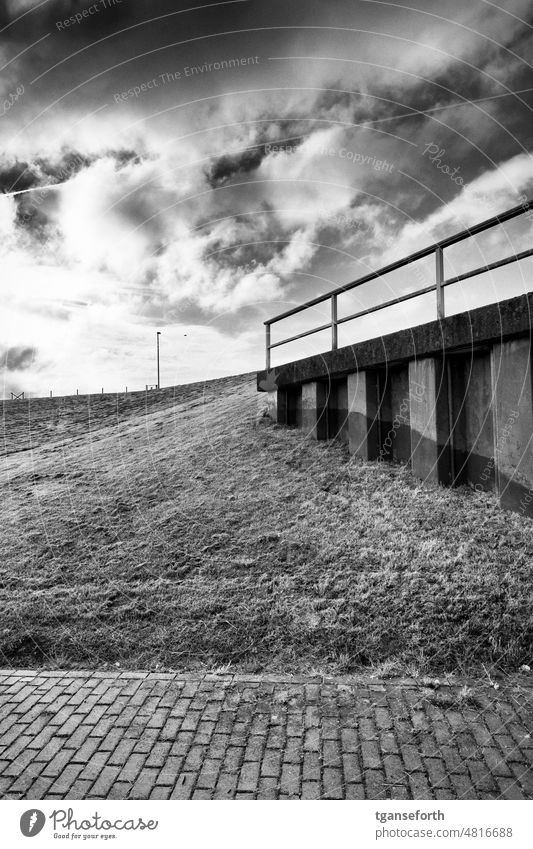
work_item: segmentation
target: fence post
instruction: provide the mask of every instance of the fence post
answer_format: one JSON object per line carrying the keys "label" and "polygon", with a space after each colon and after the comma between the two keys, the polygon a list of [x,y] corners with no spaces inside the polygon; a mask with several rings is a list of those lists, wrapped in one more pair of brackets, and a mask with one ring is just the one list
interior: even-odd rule
{"label": "fence post", "polygon": [[438,246],[436,249],[436,288],[437,310],[437,319],[442,320],[445,314],[444,301],[444,290],[442,284],[444,279],[443,256],[443,248]]}
{"label": "fence post", "polygon": [[332,350],[337,350],[338,344],[338,333],[337,300],[337,295],[331,295],[331,320],[332,342]]}
{"label": "fence post", "polygon": [[265,324],[266,334],[266,370],[269,371],[271,366],[271,356],[270,352],[271,336],[271,328],[270,324]]}

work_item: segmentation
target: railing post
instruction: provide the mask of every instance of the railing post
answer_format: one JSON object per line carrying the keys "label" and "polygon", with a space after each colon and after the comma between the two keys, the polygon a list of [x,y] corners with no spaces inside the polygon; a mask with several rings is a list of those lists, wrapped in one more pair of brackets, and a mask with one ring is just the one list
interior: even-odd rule
{"label": "railing post", "polygon": [[266,333],[266,370],[269,371],[271,366],[271,355],[270,351],[271,335],[271,327],[270,323],[265,325]]}
{"label": "railing post", "polygon": [[435,253],[436,259],[436,289],[437,311],[437,320],[443,320],[445,312],[444,305],[444,290],[442,285],[444,278],[443,249],[442,247],[438,246]]}
{"label": "railing post", "polygon": [[332,343],[332,350],[337,350],[338,344],[338,334],[337,311],[337,295],[331,295],[331,321]]}

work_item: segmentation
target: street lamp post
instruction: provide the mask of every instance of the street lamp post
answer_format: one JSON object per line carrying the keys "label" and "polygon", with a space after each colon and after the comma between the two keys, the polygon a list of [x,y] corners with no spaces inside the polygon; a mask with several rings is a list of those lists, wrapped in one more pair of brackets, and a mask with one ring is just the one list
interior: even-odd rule
{"label": "street lamp post", "polygon": [[162,333],[158,330],[156,334],[157,344],[157,389],[160,390],[160,343],[159,338]]}

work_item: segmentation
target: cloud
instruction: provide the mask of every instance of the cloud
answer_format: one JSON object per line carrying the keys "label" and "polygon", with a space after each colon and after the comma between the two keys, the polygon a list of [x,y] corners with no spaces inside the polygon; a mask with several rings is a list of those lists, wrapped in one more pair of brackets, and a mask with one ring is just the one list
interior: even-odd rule
{"label": "cloud", "polygon": [[144,155],[131,149],[104,149],[90,155],[64,146],[54,158],[36,154],[31,163],[4,155],[0,159],[0,191],[5,193],[18,192],[65,182],[100,159],[112,159],[117,169],[133,161],[140,161]]}
{"label": "cloud", "polygon": [[258,168],[265,156],[264,145],[258,148],[245,151],[243,153],[230,156],[225,155],[217,159],[211,166],[207,174],[207,182],[213,188],[226,184],[232,178],[238,175],[247,174],[254,171]]}
{"label": "cloud", "polygon": [[214,188],[226,184],[235,177],[256,172],[267,156],[276,154],[278,150],[289,149],[289,153],[294,153],[302,143],[303,139],[300,135],[294,133],[294,122],[269,122],[267,129],[262,128],[257,135],[254,146],[247,149],[242,149],[232,154],[225,154],[215,159],[211,164],[206,175],[208,184]]}
{"label": "cloud", "polygon": [[28,347],[15,346],[3,350],[0,355],[4,365],[4,369],[9,372],[21,371],[29,369],[33,365],[36,358],[36,352],[34,348]]}
{"label": "cloud", "polygon": [[[56,24],[77,15],[82,15],[75,23],[68,26],[68,32],[70,39],[78,39],[86,37],[88,33],[93,37],[97,34],[102,34],[109,29],[117,29],[119,24],[125,22],[132,17],[132,4],[124,0],[116,0],[105,3],[87,0],[48,0],[44,3],[36,4],[34,0],[5,0],[5,18],[6,22],[14,23],[22,14],[25,28],[32,33],[44,28],[55,27]],[[94,10],[91,14],[87,11],[82,13],[90,7]]]}
{"label": "cloud", "polygon": [[[528,154],[519,154],[494,168],[488,169],[467,185],[447,204],[436,209],[423,220],[419,222],[410,222],[404,225],[399,233],[395,233],[394,242],[386,251],[384,257],[386,261],[391,260],[399,255],[406,255],[420,247],[468,227],[520,203],[522,196],[530,194],[533,187],[533,158]],[[526,246],[521,244],[514,249],[519,250]],[[503,234],[502,230],[498,228],[493,232]],[[503,245],[505,237],[501,235]]]}
{"label": "cloud", "polygon": [[[70,15],[81,5],[53,0],[6,31],[13,38],[1,46],[6,61],[47,31],[43,23],[51,22],[51,34],[7,69],[25,83],[44,71],[44,76],[24,93],[1,124],[0,189],[36,189],[13,198],[0,195],[0,249],[4,269],[2,335],[5,346],[25,348],[34,342],[47,371],[25,370],[36,386],[55,386],[63,371],[70,391],[82,369],[98,386],[111,361],[118,386],[143,369],[139,347],[155,325],[183,339],[183,326],[194,328],[195,338],[211,348],[211,362],[218,365],[217,352],[235,341],[252,358],[259,349],[257,328],[275,304],[304,299],[418,247],[515,202],[516,192],[525,191],[531,171],[516,140],[527,139],[529,127],[514,97],[484,102],[485,118],[474,104],[455,108],[457,102],[501,93],[522,80],[522,63],[489,39],[527,56],[524,25],[487,3],[450,1],[445,10],[434,0],[423,5],[434,17],[394,5],[335,1],[327,4],[248,4],[169,19],[96,44],[98,37],[110,34],[118,23],[102,13],[66,32],[56,32],[53,21]],[[113,103],[112,93],[192,62],[199,64],[242,52],[243,36],[216,36],[233,28],[233,20],[258,30],[247,35],[250,52],[261,54],[261,62],[235,73],[182,78],[122,104]],[[459,165],[467,188],[461,189],[423,156],[425,142],[439,143],[452,166]],[[150,5],[150,16],[174,10],[177,4],[159,0]],[[200,37],[182,50],[160,50],[172,41]],[[149,17],[145,7],[128,3],[134,21]],[[510,0],[507,8],[515,14],[527,12],[524,0]],[[50,66],[82,48],[82,53],[49,71]],[[12,16],[32,5],[10,3]],[[385,160],[393,166],[386,172],[371,164]],[[266,60],[271,56],[302,56],[306,59]],[[444,22],[439,15],[456,19],[463,27]],[[53,343],[61,333],[59,352]]]}

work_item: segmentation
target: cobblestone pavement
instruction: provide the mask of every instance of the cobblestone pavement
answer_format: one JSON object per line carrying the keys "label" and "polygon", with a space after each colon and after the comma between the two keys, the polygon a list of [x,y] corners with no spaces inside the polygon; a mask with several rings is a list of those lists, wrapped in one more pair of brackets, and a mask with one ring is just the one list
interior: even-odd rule
{"label": "cobblestone pavement", "polygon": [[411,679],[383,681],[361,676],[339,679],[300,677],[114,672],[37,672],[27,671],[0,671],[0,791],[6,799],[54,799],[111,798],[122,799],[372,799],[533,798],[532,688],[516,680],[496,690],[486,684],[464,689],[461,684],[425,687]]}

